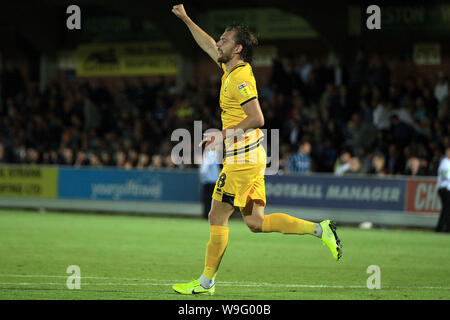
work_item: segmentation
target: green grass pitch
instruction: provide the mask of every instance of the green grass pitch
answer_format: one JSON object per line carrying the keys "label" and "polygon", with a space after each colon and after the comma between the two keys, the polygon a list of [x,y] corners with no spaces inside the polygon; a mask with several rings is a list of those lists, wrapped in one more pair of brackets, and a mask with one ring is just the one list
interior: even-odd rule
{"label": "green grass pitch", "polygon": [[[418,230],[366,230],[337,226],[344,248],[343,260],[335,262],[328,251],[316,237],[304,235],[254,234],[249,231],[241,219],[231,219],[230,224],[230,241],[221,265],[214,296],[181,296],[172,291],[171,284],[197,278],[202,271],[206,244],[210,235],[207,221],[191,218],[128,216],[119,215],[39,212],[13,210],[0,210],[0,299],[129,299],[138,300],[213,299],[266,300],[289,299],[450,299],[450,235]],[[69,274],[65,272],[69,265],[78,265],[81,271],[81,289],[68,290],[66,283]],[[369,290],[366,286],[368,275],[367,267],[375,264],[381,269],[381,289]]]}

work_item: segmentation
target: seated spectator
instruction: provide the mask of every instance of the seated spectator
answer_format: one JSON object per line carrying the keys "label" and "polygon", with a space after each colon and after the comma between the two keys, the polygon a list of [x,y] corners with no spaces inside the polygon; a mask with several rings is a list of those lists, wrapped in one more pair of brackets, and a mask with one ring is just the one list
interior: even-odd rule
{"label": "seated spectator", "polygon": [[382,176],[386,175],[385,163],[385,159],[383,155],[379,154],[376,154],[372,159],[372,167],[369,171],[369,172],[367,173],[376,175],[378,176]]}
{"label": "seated spectator", "polygon": [[163,159],[161,155],[160,154],[156,154],[152,156],[152,162],[150,166],[150,168],[154,169],[163,168]]}
{"label": "seated spectator", "polygon": [[[171,156],[172,155],[167,155],[164,159],[165,167],[174,169],[177,168],[177,164],[175,164]],[[179,168],[182,168],[183,166],[184,165],[179,165]]]}
{"label": "seated spectator", "polygon": [[336,162],[335,165],[334,170],[334,174],[338,176],[342,176],[344,173],[350,169],[350,164],[351,156],[350,152],[346,151],[344,151],[340,156]]}
{"label": "seated spectator", "polygon": [[103,165],[99,157],[96,153],[92,152],[93,153],[89,153],[88,157],[89,165],[91,166],[102,167]]}
{"label": "seated spectator", "polygon": [[136,167],[138,163],[139,159],[139,155],[137,151],[134,149],[129,150],[127,160],[128,161],[129,161],[132,167]]}
{"label": "seated spectator", "polygon": [[345,175],[352,174],[359,174],[363,173],[362,170],[361,163],[358,157],[352,157],[350,160],[349,165],[350,163],[349,169],[344,173]]}
{"label": "seated spectator", "polygon": [[68,165],[74,165],[75,162],[72,149],[68,148],[65,148],[63,154],[63,164]]}
{"label": "seated spectator", "polygon": [[38,164],[39,159],[40,155],[38,151],[37,150],[33,148],[29,148],[27,151],[27,163],[30,164]]}
{"label": "seated spectator", "polygon": [[78,151],[74,165],[78,167],[82,166],[86,166],[90,164],[89,159],[85,151],[81,150],[79,151]]}
{"label": "seated spectator", "polygon": [[406,167],[404,174],[410,176],[421,176],[426,175],[426,171],[424,169],[421,165],[421,161],[419,158],[415,157],[410,157],[407,162]]}
{"label": "seated spectator", "polygon": [[298,149],[298,152],[292,155],[289,159],[286,165],[287,171],[288,172],[292,173],[307,174],[311,172],[311,159],[310,155],[311,151],[311,144],[307,141],[301,143]]}
{"label": "seated spectator", "polygon": [[284,143],[282,143],[279,150],[280,154],[279,165],[280,171],[279,169],[279,174],[282,174],[289,171],[288,170],[287,165],[291,156],[290,147],[288,144]]}
{"label": "seated spectator", "polygon": [[123,151],[118,151],[115,156],[115,160],[117,168],[118,167],[124,167],[126,162],[126,157],[127,157],[125,152]]}
{"label": "seated spectator", "polygon": [[438,101],[438,103],[441,103],[448,97],[449,93],[448,79],[444,75],[442,71],[440,71],[437,76],[437,82],[434,89],[434,95],[435,97]]}
{"label": "seated spectator", "polygon": [[147,168],[150,164],[150,159],[148,155],[144,153],[140,153],[142,154],[139,154],[139,160],[138,158],[137,168],[142,169]]}
{"label": "seated spectator", "polygon": [[105,166],[113,166],[113,162],[110,153],[106,151],[102,151],[104,152],[101,152],[100,159],[101,163]]}

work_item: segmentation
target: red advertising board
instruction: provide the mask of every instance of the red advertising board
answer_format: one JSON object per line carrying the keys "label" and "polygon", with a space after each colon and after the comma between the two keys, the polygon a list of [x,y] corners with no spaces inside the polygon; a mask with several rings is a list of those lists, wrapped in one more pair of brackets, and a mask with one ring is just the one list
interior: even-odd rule
{"label": "red advertising board", "polygon": [[436,180],[432,179],[411,179],[407,180],[406,201],[406,211],[410,213],[427,214],[438,214],[441,209],[441,205],[439,197],[437,193]]}

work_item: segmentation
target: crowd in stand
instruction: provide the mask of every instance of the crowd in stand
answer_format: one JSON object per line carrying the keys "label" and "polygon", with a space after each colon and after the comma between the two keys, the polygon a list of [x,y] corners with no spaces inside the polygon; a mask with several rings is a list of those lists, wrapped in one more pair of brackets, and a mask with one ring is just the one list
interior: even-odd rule
{"label": "crowd in stand", "polygon": [[[440,72],[432,82],[412,75],[400,84],[391,81],[391,72],[383,58],[376,54],[366,55],[360,50],[355,58],[346,64],[337,58],[331,63],[305,56],[289,57],[274,61],[270,79],[259,87],[259,99],[265,118],[265,129],[280,129],[280,173],[294,173],[327,172],[339,175],[367,173],[381,175],[435,175],[444,147],[450,145],[450,116],[448,78]],[[198,85],[188,81],[183,87],[175,86],[175,81],[164,78],[154,81],[137,78],[121,78],[105,81],[94,79],[73,79],[49,83],[42,93],[36,84],[28,81],[15,69],[7,64],[1,74],[0,143],[0,163],[15,163],[87,166],[112,166],[128,168],[187,168],[195,165],[176,165],[171,158],[172,145],[171,134],[177,127],[193,130],[194,120],[202,120],[202,129],[221,128],[218,100],[220,84],[218,79]]]}

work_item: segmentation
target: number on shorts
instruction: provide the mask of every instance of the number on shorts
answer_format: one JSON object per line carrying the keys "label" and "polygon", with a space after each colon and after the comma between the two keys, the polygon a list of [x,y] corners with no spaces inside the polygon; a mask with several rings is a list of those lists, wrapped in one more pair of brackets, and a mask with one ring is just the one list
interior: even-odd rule
{"label": "number on shorts", "polygon": [[219,178],[218,181],[218,187],[220,187],[220,188],[224,186],[225,184],[226,174],[224,173],[222,173]]}

